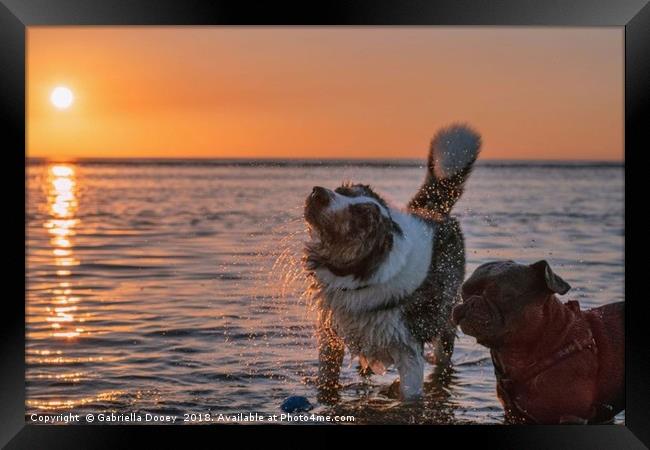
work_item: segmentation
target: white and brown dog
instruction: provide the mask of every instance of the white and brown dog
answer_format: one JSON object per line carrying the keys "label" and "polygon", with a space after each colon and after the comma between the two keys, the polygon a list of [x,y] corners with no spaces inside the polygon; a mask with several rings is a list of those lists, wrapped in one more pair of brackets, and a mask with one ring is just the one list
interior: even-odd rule
{"label": "white and brown dog", "polygon": [[362,368],[371,368],[374,373],[382,373],[388,365],[395,364],[400,376],[400,393],[403,400],[417,399],[422,393],[424,369],[424,343],[433,343],[438,368],[448,365],[453,350],[455,329],[450,320],[450,314],[459,297],[459,288],[464,278],[465,259],[464,242],[458,221],[448,214],[462,193],[464,184],[478,155],[481,143],[480,136],[467,126],[453,125],[438,132],[431,143],[425,182],[405,210],[393,208],[367,185],[344,184],[333,191],[316,186],[306,200],[304,216],[309,227],[310,239],[305,245],[304,263],[311,281],[310,291],[319,310],[318,336],[319,350],[319,366],[318,383],[320,401],[328,403],[338,399],[338,380],[346,344],[353,355],[358,355]]}

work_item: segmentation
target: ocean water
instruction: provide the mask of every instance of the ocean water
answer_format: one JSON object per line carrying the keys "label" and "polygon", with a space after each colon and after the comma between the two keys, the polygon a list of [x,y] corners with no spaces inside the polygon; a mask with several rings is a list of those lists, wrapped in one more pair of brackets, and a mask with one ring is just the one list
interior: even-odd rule
{"label": "ocean water", "polygon": [[[27,167],[27,284],[26,313],[27,413],[126,413],[185,414],[280,414],[279,406],[288,395],[304,395],[316,405],[313,413],[353,415],[356,423],[503,423],[503,412],[495,394],[495,378],[487,350],[459,332],[451,378],[443,382],[428,376],[424,403],[403,406],[385,392],[397,375],[395,369],[363,381],[356,373],[356,363],[346,355],[341,381],[344,385],[341,402],[333,408],[317,404],[312,380],[318,366],[313,327],[315,315],[303,297],[304,283],[299,258],[306,235],[301,205],[314,184],[335,188],[343,179],[369,183],[396,205],[403,205],[417,189],[425,173],[420,162],[253,165],[157,161],[57,164],[30,160]],[[624,173],[622,165],[569,163],[563,164],[483,162],[476,168],[454,213],[460,218],[466,239],[468,276],[482,262],[506,258],[528,263],[544,258],[574,287],[563,299],[577,299],[584,308],[624,299]],[[623,413],[615,421],[623,424]]]}

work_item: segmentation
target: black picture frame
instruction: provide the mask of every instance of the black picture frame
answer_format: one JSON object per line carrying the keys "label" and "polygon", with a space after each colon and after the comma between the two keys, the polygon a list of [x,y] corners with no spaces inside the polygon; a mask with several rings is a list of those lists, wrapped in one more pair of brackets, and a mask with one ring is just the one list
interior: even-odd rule
{"label": "black picture frame", "polygon": [[[188,440],[198,435],[214,445],[241,445],[262,431],[274,434],[274,439],[290,445],[295,441],[286,434],[302,430],[306,443],[297,445],[337,445],[352,435],[365,441],[372,438],[410,445],[440,445],[441,438],[455,446],[469,441],[487,447],[528,449],[539,448],[603,449],[644,448],[650,444],[649,398],[650,360],[648,340],[641,311],[646,298],[636,285],[631,258],[640,245],[631,246],[632,172],[642,170],[635,166],[650,146],[646,122],[650,92],[650,7],[645,0],[575,0],[571,1],[509,0],[411,0],[396,2],[370,0],[303,2],[164,0],[0,0],[0,107],[5,177],[1,177],[6,200],[4,226],[5,267],[2,273],[8,287],[2,311],[2,362],[0,394],[0,443],[8,448],[110,448],[135,447],[134,438],[158,439],[162,447],[189,445]],[[24,309],[25,253],[21,246],[25,233],[25,190],[25,73],[26,27],[37,25],[245,25],[429,25],[590,26],[625,27],[625,246],[626,282],[626,387],[627,405],[625,426],[421,426],[404,430],[399,427],[299,427],[264,426],[242,427],[98,426],[53,426],[25,424],[25,316]],[[320,435],[332,432],[346,434],[334,440]],[[409,438],[396,431],[407,431]]]}

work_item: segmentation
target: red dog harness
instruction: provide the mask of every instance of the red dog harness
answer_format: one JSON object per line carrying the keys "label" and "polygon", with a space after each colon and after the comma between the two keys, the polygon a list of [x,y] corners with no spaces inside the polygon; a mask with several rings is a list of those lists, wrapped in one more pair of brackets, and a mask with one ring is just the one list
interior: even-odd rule
{"label": "red dog harness", "polygon": [[510,390],[516,383],[521,384],[525,384],[547,370],[551,368],[560,362],[577,353],[583,351],[591,351],[597,354],[596,342],[590,329],[587,336],[581,340],[576,339],[546,358],[524,370],[522,374],[517,376],[517,380],[513,380],[505,371],[501,362],[495,352],[490,351],[497,378],[497,383],[503,393],[505,402],[513,408],[517,414],[535,423],[540,423],[537,419],[519,405],[516,398],[513,399],[510,395]]}

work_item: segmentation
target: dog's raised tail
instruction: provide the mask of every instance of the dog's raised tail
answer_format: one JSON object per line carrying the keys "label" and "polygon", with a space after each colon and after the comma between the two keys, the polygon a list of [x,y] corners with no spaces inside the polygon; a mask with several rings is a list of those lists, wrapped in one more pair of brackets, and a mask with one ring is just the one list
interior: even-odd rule
{"label": "dog's raised tail", "polygon": [[479,134],[467,125],[459,124],[453,124],[438,131],[432,139],[428,160],[428,169],[425,182],[408,205],[411,210],[422,209],[444,215],[448,214],[462,194],[464,184],[472,170],[474,163],[478,157],[481,145],[481,138]]}

